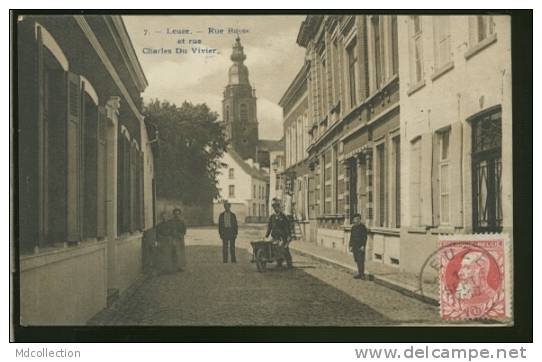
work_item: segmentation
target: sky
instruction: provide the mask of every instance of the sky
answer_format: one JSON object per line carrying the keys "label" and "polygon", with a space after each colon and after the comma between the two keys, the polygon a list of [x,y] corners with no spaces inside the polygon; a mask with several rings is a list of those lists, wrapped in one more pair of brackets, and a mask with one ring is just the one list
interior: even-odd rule
{"label": "sky", "polygon": [[[195,103],[205,103],[222,117],[222,94],[228,80],[228,70],[232,63],[230,57],[236,34],[228,32],[228,28],[239,29],[245,32],[239,35],[247,57],[245,64],[249,70],[250,82],[256,90],[260,139],[280,139],[282,135],[282,109],[277,103],[303,64],[305,49],[296,44],[296,40],[299,28],[305,16],[211,16],[192,15],[188,16],[122,16],[149,84],[143,95],[145,101],[156,98],[169,101],[178,105],[186,100]],[[192,48],[204,48],[216,49],[216,54],[192,54]],[[187,54],[175,54],[177,47],[185,49]],[[188,40],[201,41],[201,44],[187,45]],[[173,54],[163,54],[162,49],[171,49]],[[149,47],[160,54],[149,54]],[[177,44],[181,39],[185,39],[185,44]],[[187,31],[191,33],[181,34]]]}

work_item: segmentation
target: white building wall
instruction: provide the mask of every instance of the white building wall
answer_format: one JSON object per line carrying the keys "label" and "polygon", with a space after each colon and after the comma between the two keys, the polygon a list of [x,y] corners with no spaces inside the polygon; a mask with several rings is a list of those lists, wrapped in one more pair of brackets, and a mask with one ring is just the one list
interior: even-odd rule
{"label": "white building wall", "polygon": [[[246,172],[227,152],[220,161],[228,166],[222,168],[220,173],[217,178],[218,183],[218,187],[220,191],[220,198],[214,201],[214,221],[217,222],[218,216],[223,210],[221,205],[222,201],[227,199],[232,205],[232,211],[236,212],[240,222],[245,220],[247,216],[260,216],[259,210],[266,210],[266,200],[265,195],[266,191],[267,180],[254,177]],[[229,197],[229,189],[230,185],[234,185],[235,193],[234,197]],[[234,171],[234,179],[229,179],[229,170],[231,167]],[[256,186],[256,197],[253,197],[253,187]],[[255,215],[253,211],[254,204],[256,204],[257,211]],[[263,192],[260,198],[259,188],[263,188]]]}
{"label": "white building wall", "polygon": [[[502,181],[503,231],[512,231],[512,121],[511,98],[511,37],[510,18],[506,16],[494,16],[495,36],[488,39],[486,46],[480,47],[476,53],[469,39],[469,16],[450,16],[451,63],[443,70],[435,68],[434,16],[422,16],[423,82],[416,85],[411,81],[410,68],[411,57],[409,25],[409,16],[398,16],[401,124],[401,200],[402,226],[401,235],[402,251],[415,250],[420,259],[435,248],[436,236],[428,232],[412,229],[418,225],[411,225],[410,183],[411,173],[410,161],[411,141],[421,136],[422,157],[421,194],[431,195],[431,156],[434,152],[430,136],[447,126],[451,127],[450,152],[451,161],[450,194],[451,209],[450,213],[452,232],[472,232],[472,219],[471,128],[467,118],[499,104],[502,111]],[[431,197],[425,197],[422,203],[422,225],[432,225]],[[401,257],[401,266],[408,268],[421,262],[412,254],[413,259]],[[409,246],[409,242],[417,242],[415,249]]]}

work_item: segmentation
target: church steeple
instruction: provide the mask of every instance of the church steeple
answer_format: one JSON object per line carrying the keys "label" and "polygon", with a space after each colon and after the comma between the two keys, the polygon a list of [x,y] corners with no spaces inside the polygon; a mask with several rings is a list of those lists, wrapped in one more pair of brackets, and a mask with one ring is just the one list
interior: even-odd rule
{"label": "church steeple", "polygon": [[234,63],[229,70],[229,84],[232,85],[239,84],[243,84],[250,85],[249,80],[248,68],[242,63],[246,60],[246,56],[244,53],[239,36],[238,35],[233,46],[233,50],[230,58]]}
{"label": "church steeple", "polygon": [[257,155],[258,133],[258,126],[255,91],[250,84],[248,68],[244,64],[246,57],[243,46],[241,44],[241,40],[238,35],[233,46],[230,58],[233,63],[229,68],[228,77],[228,83],[224,91],[223,108],[223,118],[225,126],[227,139],[229,140],[232,147],[240,154],[243,159],[251,158],[255,160]]}

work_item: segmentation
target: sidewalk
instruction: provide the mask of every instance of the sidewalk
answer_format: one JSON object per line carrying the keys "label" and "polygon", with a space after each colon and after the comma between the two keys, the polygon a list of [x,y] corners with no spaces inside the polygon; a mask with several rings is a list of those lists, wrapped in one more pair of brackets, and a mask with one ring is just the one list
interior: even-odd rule
{"label": "sidewalk", "polygon": [[[430,304],[438,305],[439,296],[437,294],[430,292],[421,293],[418,276],[402,272],[398,268],[378,262],[370,261],[366,261],[366,272],[370,280],[406,295]],[[319,260],[345,269],[353,273],[357,273],[357,267],[352,256],[341,251],[320,246],[316,244],[302,240],[295,240],[290,243],[290,249],[301,254],[309,256]]]}

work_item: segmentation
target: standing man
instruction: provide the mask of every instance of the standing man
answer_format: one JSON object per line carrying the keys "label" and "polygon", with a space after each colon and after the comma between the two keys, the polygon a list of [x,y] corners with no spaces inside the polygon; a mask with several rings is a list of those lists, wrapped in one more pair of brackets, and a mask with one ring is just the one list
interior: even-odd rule
{"label": "standing man", "polygon": [[[287,217],[281,210],[280,202],[275,198],[272,203],[272,206],[275,213],[271,215],[269,219],[267,231],[265,236],[267,239],[270,235],[273,240],[278,242],[282,250],[285,259],[287,264],[287,268],[290,269],[292,268],[292,258],[288,247],[290,240],[290,225],[289,221]],[[279,267],[281,264],[279,262]]]}
{"label": "standing man", "polygon": [[225,211],[220,214],[219,219],[218,225],[220,238],[222,239],[223,247],[223,263],[228,263],[228,248],[230,255],[232,263],[236,263],[235,246],[235,242],[238,232],[238,226],[236,216],[231,210],[231,205],[227,200],[223,202]]}
{"label": "standing man", "polygon": [[361,221],[361,215],[357,212],[353,217],[353,225],[351,229],[351,233],[349,245],[349,248],[353,255],[358,268],[358,274],[353,277],[356,279],[365,279],[364,267],[365,257],[365,253],[367,238],[367,229],[365,225]]}

